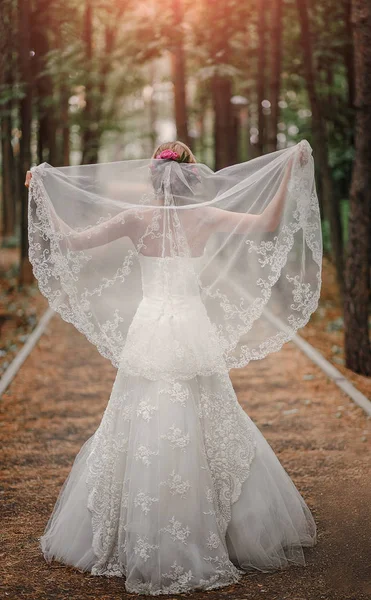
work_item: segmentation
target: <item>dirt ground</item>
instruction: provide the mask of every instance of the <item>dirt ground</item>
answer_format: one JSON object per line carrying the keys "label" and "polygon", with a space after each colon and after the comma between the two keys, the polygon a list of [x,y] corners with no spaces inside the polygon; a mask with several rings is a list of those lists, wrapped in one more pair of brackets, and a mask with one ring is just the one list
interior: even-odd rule
{"label": "dirt ground", "polygon": [[[292,344],[287,344],[282,351],[262,361],[253,362],[243,370],[230,372],[240,402],[266,437],[311,509],[318,525],[318,545],[306,551],[307,567],[294,567],[270,575],[260,574],[244,577],[240,584],[212,592],[191,594],[191,600],[246,600],[371,600],[371,551],[369,542],[371,531],[371,437],[370,432],[371,420]],[[55,316],[47,330],[4,396],[1,405],[1,429],[3,465],[1,492],[2,539],[0,551],[1,598],[44,600],[114,600],[138,597],[126,593],[122,579],[97,578],[57,564],[48,565],[41,556],[38,543],[61,486],[82,443],[95,431],[107,402],[115,371],[82,336]]]}
{"label": "dirt ground", "polygon": [[[303,337],[312,345],[364,394],[367,397],[371,399],[371,377],[366,377],[355,373],[345,367],[344,348],[344,331],[343,308],[338,286],[336,280],[336,272],[334,267],[326,257],[323,261],[323,272],[322,276],[323,282],[321,293],[319,308],[312,316],[308,325],[298,333]],[[371,330],[371,316],[369,324]]]}
{"label": "dirt ground", "polygon": [[18,271],[19,249],[0,247],[0,376],[4,373],[21,348],[27,340],[47,306],[47,302],[38,290],[36,282],[20,288],[18,284]]}

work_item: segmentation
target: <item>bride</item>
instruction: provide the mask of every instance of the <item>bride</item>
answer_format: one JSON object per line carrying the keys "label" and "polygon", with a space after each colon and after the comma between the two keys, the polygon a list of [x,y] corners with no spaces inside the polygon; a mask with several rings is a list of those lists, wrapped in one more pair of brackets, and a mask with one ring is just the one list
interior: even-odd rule
{"label": "bride", "polygon": [[67,478],[40,543],[45,559],[59,561],[95,575],[124,577],[127,592],[156,595],[215,589],[237,582],[244,573],[256,570],[267,572],[305,563],[303,548],[316,544],[316,526],[308,507],[265,439],[238,403],[228,373],[231,368],[242,367],[280,349],[308,320],[318,303],[321,278],[321,232],[310,145],[304,141],[295,146],[216,172],[197,162],[189,148],[180,142],[161,144],[150,160],[135,160],[86,166],[54,168],[44,163],[27,174],[29,189],[29,256],[41,291],[64,320],[74,324],[118,370],[111,396],[97,431],[82,447]]}

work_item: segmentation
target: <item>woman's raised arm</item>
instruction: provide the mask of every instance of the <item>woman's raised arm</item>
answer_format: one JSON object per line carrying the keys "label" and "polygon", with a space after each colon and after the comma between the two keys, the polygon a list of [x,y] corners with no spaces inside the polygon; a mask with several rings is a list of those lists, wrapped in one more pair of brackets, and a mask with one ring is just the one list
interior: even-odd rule
{"label": "woman's raised arm", "polygon": [[65,234],[65,238],[72,250],[79,250],[88,249],[105,245],[122,237],[132,237],[136,226],[132,211],[128,210],[120,213],[108,220],[82,231],[76,231],[68,225],[54,212],[53,219],[55,226],[59,228],[62,233]]}
{"label": "woman's raised arm", "polygon": [[[295,156],[293,154],[288,162],[281,182],[278,189],[266,208],[259,214],[245,214],[217,208],[213,208],[207,209],[210,213],[213,230],[219,232],[244,233],[248,233],[253,231],[272,232],[276,230],[280,222],[284,208],[290,179]],[[298,159],[301,166],[304,166],[308,162],[309,144],[307,142],[298,144],[298,150],[299,154]]]}
{"label": "woman's raised arm", "polygon": [[[48,203],[48,211],[54,227],[56,231],[60,231],[64,236],[64,240],[72,250],[83,250],[105,245],[113,241],[122,237],[134,237],[137,226],[137,220],[134,215],[134,210],[128,209],[103,222],[82,231],[77,231],[67,224],[56,212],[52,205]],[[30,186],[32,177],[32,172],[28,171],[26,175],[25,184],[26,188]]]}

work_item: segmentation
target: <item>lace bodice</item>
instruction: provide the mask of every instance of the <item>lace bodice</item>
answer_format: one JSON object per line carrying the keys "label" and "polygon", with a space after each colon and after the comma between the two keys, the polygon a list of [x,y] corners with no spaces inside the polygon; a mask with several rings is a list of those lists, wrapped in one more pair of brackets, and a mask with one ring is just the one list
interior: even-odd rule
{"label": "lace bodice", "polygon": [[216,333],[201,299],[197,276],[202,264],[203,257],[151,257],[140,255],[142,278],[143,298],[139,305],[129,330],[122,358],[121,365],[127,373],[143,376],[150,379],[187,379],[199,375],[207,375],[217,372],[225,371],[226,368]]}
{"label": "lace bodice", "polygon": [[182,257],[177,256],[171,257],[153,257],[140,255],[140,263],[141,267],[143,296],[147,298],[166,300],[189,297],[199,297],[199,288],[197,280],[197,275],[201,267],[203,258],[202,256],[194,258]]}

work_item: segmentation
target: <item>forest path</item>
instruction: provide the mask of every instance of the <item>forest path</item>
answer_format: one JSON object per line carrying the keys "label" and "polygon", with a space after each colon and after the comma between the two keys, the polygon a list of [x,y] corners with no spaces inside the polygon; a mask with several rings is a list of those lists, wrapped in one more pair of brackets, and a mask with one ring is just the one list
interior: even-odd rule
{"label": "forest path", "polygon": [[[371,420],[293,344],[287,344],[280,352],[260,361],[250,363],[246,369],[230,372],[239,401],[266,437],[311,509],[318,525],[318,545],[306,551],[308,565],[304,568],[295,567],[269,575],[259,574],[244,577],[241,584],[207,593],[196,593],[186,598],[197,600],[226,598],[236,600],[371,600],[371,501],[369,487],[371,468]],[[38,547],[38,538],[42,533],[59,491],[83,442],[95,431],[107,402],[116,371],[75,329],[55,317],[3,397],[1,408],[3,451],[6,468],[3,478],[2,498],[1,597],[16,600],[23,598],[38,600],[115,600],[137,597],[126,593],[121,579],[96,578],[56,563],[49,565],[43,560]]]}

